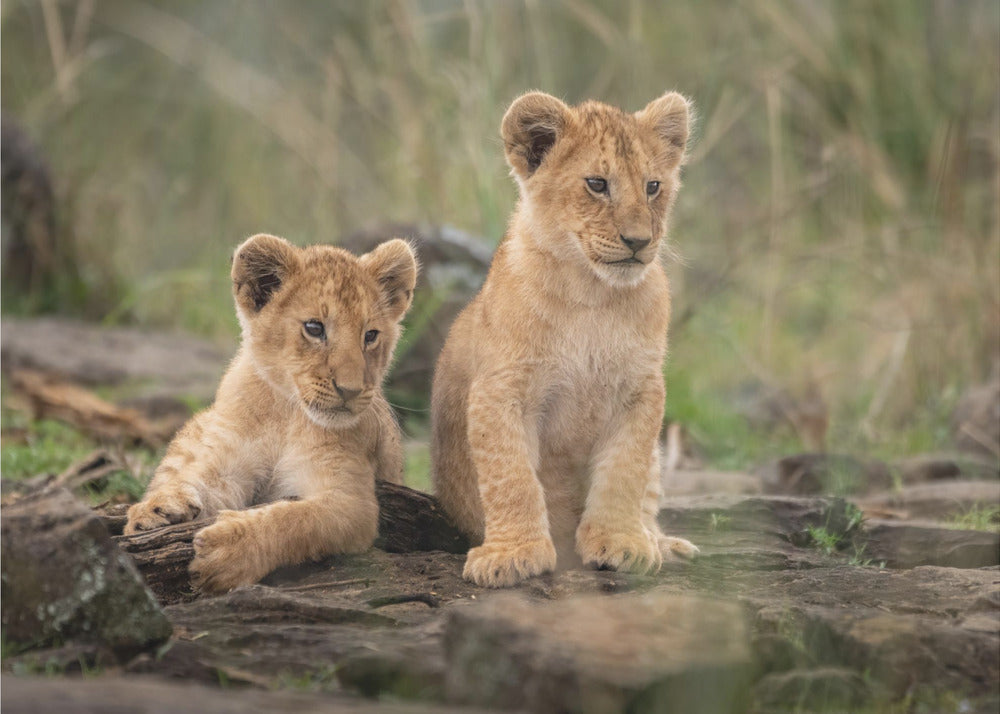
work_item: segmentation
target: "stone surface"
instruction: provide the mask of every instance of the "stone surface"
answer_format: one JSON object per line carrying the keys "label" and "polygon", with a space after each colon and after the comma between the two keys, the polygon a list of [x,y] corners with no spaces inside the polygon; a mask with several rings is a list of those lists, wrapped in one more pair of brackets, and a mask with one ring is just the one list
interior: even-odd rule
{"label": "stone surface", "polygon": [[[437,712],[449,701],[480,702],[537,711],[755,711],[802,711],[871,710],[954,695],[970,712],[991,706],[1000,694],[1000,568],[920,567],[894,570],[868,566],[872,523],[861,523],[859,509],[843,499],[725,495],[671,498],[659,516],[665,530],[699,544],[704,554],[689,564],[668,564],[658,574],[644,576],[579,568],[532,578],[508,592],[485,591],[462,580],[463,555],[439,551],[390,553],[378,549],[275,571],[261,584],[212,598],[194,596],[163,608],[175,631],[167,646],[140,654],[121,669],[127,680],[152,674],[216,687],[222,682],[259,691],[302,686],[356,697],[345,701],[362,707],[362,696],[420,700]],[[3,661],[6,671],[79,670],[73,659],[105,663],[100,647],[84,645],[36,652]],[[92,689],[81,689],[81,708],[86,712]],[[829,549],[815,538],[818,528],[834,543]],[[108,514],[107,523],[117,524],[121,514]],[[180,689],[163,695],[181,698]]]}
{"label": "stone surface", "polygon": [[892,463],[892,468],[898,475],[901,482],[905,484],[958,479],[993,480],[1000,478],[1000,458],[992,455],[978,455],[970,453],[928,453],[897,460]]}
{"label": "stone surface", "polygon": [[765,492],[772,494],[805,495],[856,494],[886,489],[894,485],[890,468],[881,461],[860,459],[851,455],[820,453],[804,453],[781,458],[758,469],[758,475],[762,478]]}
{"label": "stone surface", "polygon": [[751,665],[745,614],[739,604],[700,597],[652,593],[611,598],[578,597],[551,603],[536,603],[514,596],[494,595],[477,607],[453,608],[448,620],[444,644],[447,664],[446,691],[451,700],[507,709],[523,707],[533,712],[631,712],[682,711],[691,714],[743,711],[746,703]]}
{"label": "stone surface", "polygon": [[905,485],[899,489],[870,495],[860,500],[859,504],[866,512],[879,513],[903,519],[917,519],[944,520],[967,513],[975,507],[1000,507],[1000,480],[947,480]]}
{"label": "stone surface", "polygon": [[665,472],[662,479],[663,497],[667,499],[677,496],[712,493],[717,494],[760,494],[764,490],[760,477],[748,473],[731,471],[720,471],[708,469],[678,469],[670,472]]}
{"label": "stone surface", "polygon": [[866,673],[895,697],[919,689],[963,692],[975,696],[997,696],[1000,680],[1000,610],[996,602],[1000,593],[1000,572],[997,568],[969,570],[925,566],[900,572],[867,567],[843,566],[831,569],[778,573],[765,580],[749,576],[730,586],[739,588],[746,603],[757,608],[753,628],[757,635],[779,636],[795,646],[795,667],[838,666]]}
{"label": "stone surface", "polygon": [[937,565],[964,568],[974,568],[1000,565],[1000,531],[984,531],[962,530],[942,527],[937,523],[912,521],[902,522],[874,519],[869,519],[865,524],[863,540],[864,546],[863,557],[891,568],[910,568],[920,565]]}
{"label": "stone surface", "polygon": [[203,714],[274,714],[281,711],[302,714],[472,714],[481,710],[399,702],[372,702],[330,693],[318,694],[261,691],[257,689],[230,689],[144,677],[105,676],[81,680],[62,680],[38,677],[23,678],[6,675],[2,677],[0,704],[5,711],[23,714],[51,714],[55,712],[72,712],[76,714],[176,714],[187,710]]}
{"label": "stone surface", "polygon": [[20,319],[5,317],[0,325],[2,337],[2,360],[5,370],[32,369],[84,384],[112,385],[126,383],[151,383],[148,393],[175,394],[207,400],[213,396],[231,353],[209,342],[188,336],[125,327],[112,328],[55,317]]}
{"label": "stone surface", "polygon": [[830,667],[812,669],[799,669],[767,675],[754,688],[755,699],[759,708],[783,707],[793,701],[801,709],[828,709],[840,706],[845,711],[850,711],[872,700],[871,685],[857,672],[849,669]]}
{"label": "stone surface", "polygon": [[5,640],[19,650],[75,641],[103,646],[125,658],[169,638],[171,626],[151,594],[144,585],[131,560],[116,547],[99,519],[64,489],[24,498],[2,509],[2,617]]}

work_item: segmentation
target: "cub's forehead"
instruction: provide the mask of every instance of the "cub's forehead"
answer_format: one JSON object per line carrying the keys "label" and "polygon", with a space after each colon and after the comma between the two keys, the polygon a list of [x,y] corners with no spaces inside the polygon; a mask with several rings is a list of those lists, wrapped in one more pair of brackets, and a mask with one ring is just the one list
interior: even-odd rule
{"label": "cub's forehead", "polygon": [[295,308],[308,311],[315,317],[350,316],[365,319],[376,310],[379,300],[379,292],[373,276],[361,265],[356,257],[344,250],[326,246],[316,246],[304,252],[294,295],[290,295],[290,304]]}
{"label": "cub's forehead", "polygon": [[594,101],[588,101],[576,108],[575,133],[579,142],[598,149],[599,156],[606,162],[628,165],[653,160],[655,156],[654,136],[650,130],[639,122],[635,115],[626,112],[616,107]]}

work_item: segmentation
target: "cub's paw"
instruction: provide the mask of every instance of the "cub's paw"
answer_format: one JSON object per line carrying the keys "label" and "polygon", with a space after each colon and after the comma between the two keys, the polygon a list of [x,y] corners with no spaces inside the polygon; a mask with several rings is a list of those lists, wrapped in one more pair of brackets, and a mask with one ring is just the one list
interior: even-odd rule
{"label": "cub's paw", "polygon": [[553,570],[556,564],[556,552],[551,539],[546,536],[520,543],[488,542],[469,551],[463,572],[463,578],[478,585],[488,587],[505,587],[513,585],[524,579]]}
{"label": "cub's paw", "polygon": [[161,489],[147,496],[144,500],[130,507],[127,514],[127,521],[124,531],[125,536],[169,525],[195,520],[202,513],[202,502],[196,490],[189,487],[183,486],[169,489]]}
{"label": "cub's paw", "polygon": [[669,562],[683,560],[691,560],[700,552],[698,547],[686,540],[681,538],[667,536],[659,533],[658,538],[659,547],[664,562]]}
{"label": "cub's paw", "polygon": [[611,569],[645,574],[658,571],[662,563],[663,557],[656,536],[647,529],[640,525],[630,529],[613,528],[584,520],[579,527],[576,534],[576,549],[585,564],[600,569]]}
{"label": "cub's paw", "polygon": [[221,511],[215,523],[199,531],[193,541],[195,555],[189,567],[192,583],[197,589],[207,593],[224,593],[242,585],[254,584],[270,571],[263,561],[263,554],[255,532],[253,520],[245,511]]}

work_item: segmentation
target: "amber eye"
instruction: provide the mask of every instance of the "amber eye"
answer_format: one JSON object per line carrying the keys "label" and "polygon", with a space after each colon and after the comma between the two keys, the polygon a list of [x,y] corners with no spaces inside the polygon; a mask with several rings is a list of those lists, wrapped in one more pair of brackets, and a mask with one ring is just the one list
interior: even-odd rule
{"label": "amber eye", "polygon": [[607,193],[608,188],[606,179],[597,177],[586,178],[586,184],[590,190],[596,193]]}
{"label": "amber eye", "polygon": [[376,340],[379,334],[379,330],[368,330],[364,335],[364,342],[365,346],[369,346],[373,344]]}
{"label": "amber eye", "polygon": [[660,188],[660,181],[649,181],[646,185],[646,192],[648,196],[653,196],[657,194]]}
{"label": "amber eye", "polygon": [[310,336],[316,338],[323,338],[325,335],[325,328],[322,322],[315,320],[309,320],[302,324],[305,332]]}

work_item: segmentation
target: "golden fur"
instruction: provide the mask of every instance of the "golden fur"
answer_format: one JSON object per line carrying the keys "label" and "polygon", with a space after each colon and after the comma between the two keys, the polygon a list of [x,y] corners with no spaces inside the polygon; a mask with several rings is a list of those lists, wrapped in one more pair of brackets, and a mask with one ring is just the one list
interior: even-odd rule
{"label": "golden fur", "polygon": [[216,522],[197,533],[191,572],[196,585],[207,591],[224,591],[258,580],[276,567],[341,552],[358,552],[370,547],[376,536],[378,509],[374,489],[375,478],[400,482],[403,462],[398,426],[380,388],[400,331],[399,322],[411,303],[417,268],[411,248],[401,240],[388,241],[360,258],[330,245],[300,249],[275,236],[255,235],[237,249],[232,266],[233,291],[243,334],[241,347],[221,382],[214,405],[191,419],[172,441],[142,501],[129,508],[126,534],[207,516],[216,516]]}
{"label": "golden fur", "polygon": [[500,125],[507,159],[520,190],[520,201],[479,294],[455,321],[438,362],[432,399],[432,459],[435,490],[446,511],[479,546],[469,551],[463,577],[484,586],[505,586],[556,567],[578,563],[644,572],[657,569],[665,558],[690,557],[698,550],[687,541],[662,535],[656,522],[660,489],[658,443],[664,405],[663,365],[671,300],[659,256],[688,138],[689,103],[679,94],[669,92],[633,115],[594,101],[571,108],[547,94],[534,91],[515,100]]}

